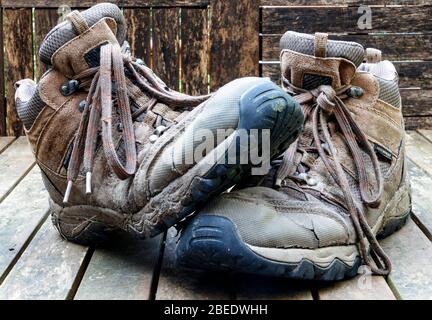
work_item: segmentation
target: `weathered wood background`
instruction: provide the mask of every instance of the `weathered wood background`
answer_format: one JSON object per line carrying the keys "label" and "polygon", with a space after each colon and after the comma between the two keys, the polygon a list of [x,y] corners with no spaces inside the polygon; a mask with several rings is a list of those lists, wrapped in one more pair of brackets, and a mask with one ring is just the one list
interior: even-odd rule
{"label": "weathered wood background", "polygon": [[[5,50],[0,50],[0,135],[22,135],[22,125],[17,117],[13,101],[14,93],[14,82],[25,77],[38,78],[45,69],[34,57],[45,34],[57,23],[61,15],[60,4],[75,8],[86,8],[98,2],[114,2],[123,8],[129,25],[128,38],[135,55],[142,58],[172,87],[190,94],[200,94],[216,89],[225,83],[240,76],[255,75],[270,77],[277,82],[279,78],[279,37],[287,30],[312,33],[318,31],[330,33],[331,38],[358,41],[364,45],[378,47],[383,51],[384,57],[394,62],[399,72],[407,128],[432,128],[432,0],[257,0],[118,0],[0,0],[0,42]],[[371,29],[359,29],[357,23],[362,13],[357,12],[361,5],[370,5],[372,14]]]}

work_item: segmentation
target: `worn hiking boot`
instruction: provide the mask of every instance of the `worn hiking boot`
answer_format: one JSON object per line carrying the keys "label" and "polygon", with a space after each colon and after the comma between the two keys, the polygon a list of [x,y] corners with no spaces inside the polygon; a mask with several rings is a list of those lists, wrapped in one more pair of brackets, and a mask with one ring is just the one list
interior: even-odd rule
{"label": "worn hiking boot", "polygon": [[249,153],[268,150],[269,158],[283,151],[297,136],[301,129],[304,117],[300,105],[276,85],[263,79],[251,77],[236,80],[226,85],[211,96],[192,97],[169,89],[142,61],[131,56],[125,39],[126,25],[120,9],[113,4],[100,4],[80,13],[72,12],[66,21],[54,28],[44,39],[39,52],[41,61],[51,67],[36,86],[29,79],[17,83],[16,101],[18,110],[50,196],[50,207],[54,224],[66,239],[88,244],[104,240],[111,230],[123,229],[141,238],[155,236],[191,213],[205,201],[233,185],[244,173],[262,167],[250,156],[244,161],[239,157]]}
{"label": "worn hiking boot", "polygon": [[[410,214],[410,193],[405,164],[405,136],[396,69],[389,61],[380,61],[380,51],[373,49],[367,49],[368,63],[362,64],[365,54],[363,47],[356,43],[327,40],[326,34],[309,35],[287,32],[281,39],[281,64],[283,85],[302,105],[306,116],[305,129],[297,141],[290,146],[281,158],[273,162],[272,171],[263,179],[249,178],[238,186],[236,191],[223,194],[208,204],[197,216],[193,217],[182,233],[177,249],[179,265],[190,268],[221,269],[302,279],[335,280],[355,276],[360,265],[365,264],[376,274],[389,274],[391,263],[376,239],[390,234],[402,226]],[[378,268],[367,254],[372,250],[379,259]]]}

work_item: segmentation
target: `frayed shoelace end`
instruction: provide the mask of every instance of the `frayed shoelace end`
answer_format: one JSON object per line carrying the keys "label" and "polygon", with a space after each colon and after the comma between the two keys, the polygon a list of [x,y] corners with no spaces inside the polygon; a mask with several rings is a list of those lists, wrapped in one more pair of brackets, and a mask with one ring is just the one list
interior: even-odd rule
{"label": "frayed shoelace end", "polygon": [[66,190],[64,196],[63,203],[67,204],[70,196],[70,195],[73,183],[72,181],[68,181]]}
{"label": "frayed shoelace end", "polygon": [[86,175],[86,194],[90,194],[92,193],[91,186],[91,179],[92,175],[91,172],[87,172]]}

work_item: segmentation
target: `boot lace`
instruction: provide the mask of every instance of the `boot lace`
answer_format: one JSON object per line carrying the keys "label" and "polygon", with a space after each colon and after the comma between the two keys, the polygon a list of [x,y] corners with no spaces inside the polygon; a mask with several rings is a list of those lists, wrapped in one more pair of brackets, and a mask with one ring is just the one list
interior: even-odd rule
{"label": "boot lace", "polygon": [[[366,205],[372,207],[378,207],[383,193],[383,177],[376,154],[366,136],[356,123],[343,101],[349,97],[347,93],[351,86],[346,86],[336,91],[331,86],[323,85],[315,89],[308,91],[294,86],[284,79],[285,90],[295,95],[294,97],[304,108],[306,121],[311,121],[314,147],[308,148],[308,152],[317,152],[328,171],[340,188],[343,194],[346,206],[352,220],[358,238],[361,258],[374,274],[387,275],[391,272],[391,264],[390,260],[380,245],[367,221],[363,208],[352,192],[346,172],[343,168],[332,140],[329,128],[330,124],[329,117],[333,115],[346,142],[354,162],[358,179],[361,201]],[[276,186],[280,186],[283,180],[288,177],[298,179],[306,176],[304,167],[295,161],[296,151],[305,152],[299,146],[298,138],[287,150],[284,154],[279,168],[276,173]],[[367,173],[362,151],[370,158],[375,175],[373,183]],[[369,257],[367,241],[371,249],[382,262],[384,267],[376,267]],[[295,175],[296,171],[300,173]]]}
{"label": "boot lace", "polygon": [[[211,95],[193,97],[170,90],[164,84],[150,69],[131,56],[127,46],[120,47],[117,43],[113,44],[109,43],[100,47],[100,66],[88,69],[77,75],[74,79],[79,81],[79,87],[88,91],[79,126],[76,133],[67,170],[67,186],[63,201],[67,204],[73,184],[79,175],[81,164],[86,175],[86,193],[91,194],[91,178],[94,160],[98,130],[101,126],[102,145],[107,162],[117,177],[123,180],[135,175],[137,164],[137,155],[133,122],[138,116],[149,110],[158,102],[166,104],[172,108],[186,108],[194,107],[207,100]],[[112,121],[113,107],[117,108],[123,129],[123,139],[125,151],[125,165],[120,159],[115,146],[112,135]],[[152,98],[147,103],[132,114],[129,99],[133,94],[128,88],[127,77]],[[114,91],[116,96],[116,103],[112,100]],[[126,78],[125,69],[129,72]]]}

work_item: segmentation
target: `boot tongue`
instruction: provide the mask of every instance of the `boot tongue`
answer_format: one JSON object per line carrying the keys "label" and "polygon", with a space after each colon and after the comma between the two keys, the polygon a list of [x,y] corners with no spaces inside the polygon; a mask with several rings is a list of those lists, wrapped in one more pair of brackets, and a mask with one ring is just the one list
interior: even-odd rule
{"label": "boot tongue", "polygon": [[100,4],[82,12],[74,11],[67,16],[67,20],[56,27],[47,35],[41,47],[40,53],[40,57],[43,62],[51,65],[67,77],[71,78],[89,68],[98,66],[100,57],[100,48],[103,44],[110,43],[117,43],[122,44],[125,37],[125,25],[124,18],[120,10],[117,6],[109,4]]}
{"label": "boot tongue", "polygon": [[312,35],[288,31],[282,37],[280,41],[281,57],[281,68],[282,74],[293,86],[308,90],[314,89],[320,85],[332,85],[336,90],[342,86],[349,84],[354,76],[356,69],[362,62],[364,58],[364,49],[360,44],[353,42],[330,40],[327,39],[327,34],[319,33]]}

